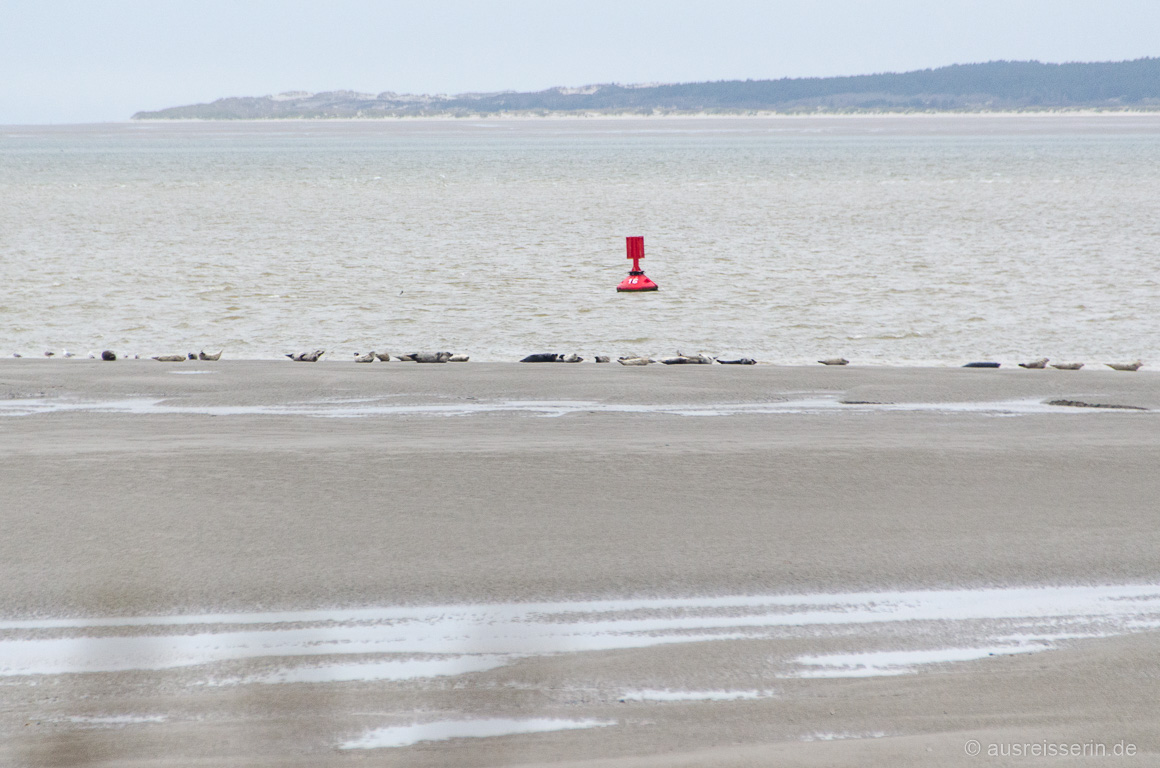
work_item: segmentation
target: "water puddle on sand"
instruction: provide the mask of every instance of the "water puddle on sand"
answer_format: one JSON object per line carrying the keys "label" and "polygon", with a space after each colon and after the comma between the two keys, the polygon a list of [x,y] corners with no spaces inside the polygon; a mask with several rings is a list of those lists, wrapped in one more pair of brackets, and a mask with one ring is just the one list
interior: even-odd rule
{"label": "water puddle on sand", "polygon": [[[849,670],[894,674],[917,665],[1052,648],[1062,641],[1153,630],[1160,626],[1160,587],[1153,585],[1094,586],[683,598],[431,606],[129,617],[0,620],[0,678],[27,677],[76,673],[167,669],[202,666],[211,674],[215,664],[255,659],[278,660],[279,670],[236,681],[262,683],[361,680],[395,680],[464,675],[510,664],[527,657],[742,639],[841,637],[844,655],[797,656],[778,661],[782,675]],[[873,646],[883,627],[889,627],[896,646],[887,653]]]}
{"label": "water puddle on sand", "polygon": [[575,720],[543,718],[519,719],[492,718],[488,719],[447,720],[404,726],[387,727],[371,730],[360,737],[340,744],[339,748],[344,750],[401,747],[409,746],[420,742],[441,741],[457,738],[484,738],[518,734],[525,734],[601,727],[615,725],[615,721],[587,719]]}
{"label": "water puddle on sand", "polygon": [[633,691],[627,691],[620,696],[620,702],[646,701],[657,702],[723,701],[752,700],[771,697],[772,693],[767,691],[751,690],[708,690],[700,691],[678,690],[662,690],[645,689]]}
{"label": "water puddle on sand", "polygon": [[797,657],[794,662],[807,668],[792,674],[796,677],[811,678],[867,677],[900,675],[912,673],[922,665],[968,661],[996,656],[1036,652],[1051,649],[1053,645],[1044,643],[1038,645],[1026,644],[971,648],[948,648],[932,650],[886,651]]}
{"label": "water puddle on sand", "polygon": [[[578,684],[599,707],[618,700],[636,707],[674,707],[676,702],[754,702],[776,695],[764,689],[735,690],[730,684],[740,673],[764,682],[795,680],[799,686],[814,678],[897,676],[956,663],[986,663],[987,657],[1048,651],[1068,641],[1160,630],[1160,585],[1124,584],[1097,586],[900,591],[411,606],[92,618],[13,618],[0,621],[0,676],[4,683],[30,686],[62,674],[185,671],[165,681],[189,688],[256,685],[373,683],[386,687],[401,685],[414,694],[444,691],[449,687],[489,699],[498,681],[489,672],[509,666],[518,680],[520,663],[531,658],[699,643],[762,641],[762,645],[738,646],[733,662],[705,661],[693,671],[705,687],[686,687],[677,674],[624,677],[599,684],[574,679],[586,662],[571,659],[561,667],[571,671],[567,681],[551,677],[520,685],[543,693],[543,711],[484,711],[498,717],[399,723],[409,712],[384,713],[386,724],[341,744],[343,750],[403,747],[420,742],[599,727],[612,723],[589,718],[598,712],[570,701],[578,718],[559,719],[559,691]],[[91,727],[137,727],[154,719],[118,719],[92,719]],[[825,646],[817,654],[801,654],[811,643]],[[238,673],[253,664],[259,671]]]}
{"label": "water puddle on sand", "polygon": [[[999,401],[924,403],[891,403],[843,402],[836,398],[818,396],[767,402],[675,404],[629,404],[592,401],[553,401],[511,400],[401,404],[372,399],[257,405],[185,406],[161,399],[131,398],[103,401],[56,398],[13,399],[0,401],[0,416],[26,416],[74,412],[112,413],[130,415],[295,416],[321,418],[357,418],[403,416],[466,416],[495,413],[520,413],[544,417],[559,417],[574,414],[610,413],[615,414],[656,414],[693,417],[788,414],[792,415],[889,412],[956,414],[976,414],[998,416],[1124,412],[1151,412],[1142,408],[1113,408],[1107,407],[1065,408],[1035,399]],[[170,373],[214,373],[210,371],[182,371]]]}

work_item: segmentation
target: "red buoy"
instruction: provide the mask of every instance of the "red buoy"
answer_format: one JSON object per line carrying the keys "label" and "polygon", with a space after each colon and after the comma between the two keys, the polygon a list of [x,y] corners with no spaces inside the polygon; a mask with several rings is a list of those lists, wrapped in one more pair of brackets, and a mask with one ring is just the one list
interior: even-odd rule
{"label": "red buoy", "polygon": [[633,267],[628,276],[617,287],[617,292],[633,292],[654,291],[658,290],[657,284],[647,277],[641,269],[638,261],[644,257],[643,237],[626,237],[627,258],[633,260]]}

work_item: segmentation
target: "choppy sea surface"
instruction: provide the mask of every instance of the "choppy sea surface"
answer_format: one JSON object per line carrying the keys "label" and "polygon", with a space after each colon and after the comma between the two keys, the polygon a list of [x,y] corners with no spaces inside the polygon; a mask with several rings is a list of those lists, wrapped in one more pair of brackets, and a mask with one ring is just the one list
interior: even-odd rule
{"label": "choppy sea surface", "polygon": [[[453,350],[480,360],[511,360],[535,351],[666,354],[677,349],[795,364],[837,354],[867,364],[959,364],[974,359],[1160,360],[1160,115],[954,116],[172,123],[0,128],[0,355],[111,349],[145,355],[225,348],[227,358],[273,358],[302,348],[327,348],[336,358],[357,351]],[[645,271],[662,287],[656,294],[626,295],[613,290],[627,272],[624,237],[645,236]]]}

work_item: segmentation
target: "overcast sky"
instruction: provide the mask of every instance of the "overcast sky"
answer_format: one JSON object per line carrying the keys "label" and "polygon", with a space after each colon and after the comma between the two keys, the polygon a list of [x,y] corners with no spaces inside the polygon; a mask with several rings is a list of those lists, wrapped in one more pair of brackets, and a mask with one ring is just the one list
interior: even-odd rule
{"label": "overcast sky", "polygon": [[0,0],[0,125],[124,121],[136,111],[209,101],[226,96],[258,96],[291,90],[426,93],[539,89],[600,83],[678,82],[862,74],[996,60],[1109,61],[1160,55],[1160,1],[1147,0],[714,0],[710,2],[643,0],[77,0]]}

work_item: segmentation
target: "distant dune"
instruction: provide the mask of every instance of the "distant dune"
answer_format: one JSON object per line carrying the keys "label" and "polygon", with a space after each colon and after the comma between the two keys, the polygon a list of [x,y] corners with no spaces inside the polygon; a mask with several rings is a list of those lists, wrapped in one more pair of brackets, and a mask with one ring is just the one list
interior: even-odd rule
{"label": "distant dune", "polygon": [[568,114],[660,114],[826,113],[945,111],[1035,111],[1065,109],[1160,110],[1160,57],[1121,62],[1054,64],[1004,61],[950,66],[918,71],[842,77],[731,81],[630,86],[611,84],[573,88],[559,87],[532,93],[509,92],[448,95],[371,94],[343,91],[318,93],[290,92],[273,96],[225,98],[209,103],[138,112],[134,120],[178,119],[369,118],[416,116],[448,116]]}

